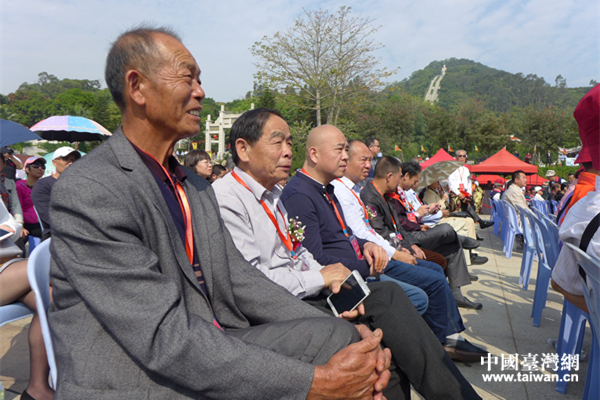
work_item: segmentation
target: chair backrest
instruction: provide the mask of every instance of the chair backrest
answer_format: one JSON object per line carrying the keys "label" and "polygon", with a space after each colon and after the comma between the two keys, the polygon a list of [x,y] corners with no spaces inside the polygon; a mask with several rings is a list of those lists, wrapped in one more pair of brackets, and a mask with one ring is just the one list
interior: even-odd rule
{"label": "chair backrest", "polygon": [[41,219],[38,213],[36,208],[35,207],[34,205],[33,208],[37,217],[38,221],[42,234],[43,234],[44,229],[43,226]]}
{"label": "chair backrest", "polygon": [[600,260],[594,258],[585,253],[577,247],[569,243],[565,243],[573,252],[578,263],[584,270],[586,274],[586,279],[582,281],[586,303],[588,307],[590,318],[590,322],[594,329],[596,339],[600,346]]}
{"label": "chair backrest", "polygon": [[22,303],[13,303],[0,307],[0,327],[4,325],[33,315],[32,311]]}
{"label": "chair backrest", "polygon": [[520,206],[517,206],[519,210],[519,214],[521,221],[521,225],[524,237],[525,244],[531,247],[536,248],[537,245],[535,239],[535,233],[532,220],[530,222],[529,211]]}
{"label": "chair backrest", "polygon": [[532,202],[533,206],[545,215],[548,215],[548,209],[546,201],[534,200]]}
{"label": "chair backrest", "polygon": [[543,254],[549,267],[553,268],[556,261],[558,257],[560,251],[559,244],[555,239],[548,229],[547,222],[545,218],[541,218],[536,215],[532,215],[538,229],[538,234],[541,235],[541,244],[539,240],[540,238],[538,235],[538,245],[542,245]]}
{"label": "chair backrest", "polygon": [[35,295],[37,312],[39,317],[50,370],[52,386],[56,389],[57,373],[53,349],[52,338],[47,316],[47,312],[51,301],[49,289],[50,285],[50,261],[51,257],[49,248],[51,239],[48,239],[37,246],[31,254],[28,260],[27,274],[30,285]]}
{"label": "chair backrest", "polygon": [[507,219],[515,232],[518,233],[523,233],[521,228],[519,225],[517,214],[513,206],[505,200],[502,200],[502,204],[504,208],[505,212],[507,216]]}

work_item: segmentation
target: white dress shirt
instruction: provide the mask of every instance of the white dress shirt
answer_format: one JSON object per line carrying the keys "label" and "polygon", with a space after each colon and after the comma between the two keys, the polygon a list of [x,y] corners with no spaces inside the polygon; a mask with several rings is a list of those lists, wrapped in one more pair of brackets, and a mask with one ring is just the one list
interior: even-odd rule
{"label": "white dress shirt", "polygon": [[389,244],[390,243],[373,230],[368,228],[364,219],[369,217],[365,216],[362,202],[357,193],[352,191],[354,184],[348,177],[343,177],[339,180],[335,180],[331,182],[334,187],[334,192],[342,208],[346,223],[351,229],[354,235],[358,238],[370,241],[380,246],[385,249],[390,259],[395,253],[395,248]]}
{"label": "white dress shirt", "polygon": [[323,289],[325,283],[323,277],[319,271],[323,268],[313,257],[311,253],[302,246],[298,251],[294,260],[279,236],[275,227],[261,204],[261,198],[276,218],[281,232],[285,234],[289,219],[283,203],[279,201],[281,189],[276,185],[271,192],[239,168],[235,167],[234,171],[246,184],[251,190],[246,189],[230,174],[214,182],[212,186],[215,192],[222,218],[237,248],[248,262],[260,270],[273,281],[287,289],[291,293],[300,298],[315,296]]}
{"label": "white dress shirt", "polygon": [[[415,212],[418,218],[420,223],[430,226],[434,226],[434,225],[438,224],[443,216],[441,209],[437,213],[433,214],[429,214],[429,213],[422,217],[419,217],[418,213]],[[422,204],[418,197],[417,193],[416,193],[412,189],[405,191],[406,199],[410,203],[414,210],[417,210]]]}
{"label": "white dress shirt", "polygon": [[[568,212],[560,228],[559,235],[562,242],[579,246],[583,234],[590,221],[600,212],[600,177],[597,177],[594,191],[589,192],[586,196],[577,202]],[[552,279],[562,287],[566,292],[583,297],[584,294],[576,260],[572,252],[567,246],[563,246],[560,253],[552,273]],[[598,230],[591,240],[587,249],[587,254],[597,259],[600,259],[600,230]]]}
{"label": "white dress shirt", "polygon": [[449,188],[457,197],[460,193],[460,184],[464,184],[464,190],[470,194],[472,194],[472,189],[471,185],[470,172],[467,167],[461,166],[448,177]]}

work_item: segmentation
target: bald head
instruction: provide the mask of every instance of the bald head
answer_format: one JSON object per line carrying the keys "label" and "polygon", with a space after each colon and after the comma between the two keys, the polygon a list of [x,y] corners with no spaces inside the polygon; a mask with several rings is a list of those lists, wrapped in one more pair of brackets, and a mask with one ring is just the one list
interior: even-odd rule
{"label": "bald head", "polygon": [[307,138],[306,147],[306,157],[304,166],[313,178],[324,184],[328,184],[332,180],[343,176],[348,161],[347,142],[343,133],[336,127],[332,125],[322,125],[311,130]]}
{"label": "bald head", "polygon": [[320,149],[325,144],[335,142],[347,142],[342,132],[336,127],[332,125],[326,124],[317,127],[311,130],[307,138],[306,147],[306,154],[307,160],[309,157],[310,149],[315,148]]}

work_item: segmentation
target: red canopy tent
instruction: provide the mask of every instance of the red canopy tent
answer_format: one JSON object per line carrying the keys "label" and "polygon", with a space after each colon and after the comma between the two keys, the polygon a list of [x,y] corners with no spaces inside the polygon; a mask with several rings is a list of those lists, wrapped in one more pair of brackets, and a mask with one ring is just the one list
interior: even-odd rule
{"label": "red canopy tent", "polygon": [[533,174],[537,174],[538,170],[538,167],[534,165],[526,163],[522,161],[504,149],[501,149],[500,151],[480,164],[471,166],[470,170],[472,173],[489,174],[511,174],[518,170],[522,170],[528,175]]}
{"label": "red canopy tent", "polygon": [[438,162],[443,161],[456,161],[454,157],[447,153],[444,149],[440,148],[440,150],[433,156],[428,160],[419,164],[424,169]]}
{"label": "red canopy tent", "polygon": [[504,184],[506,180],[506,179],[498,175],[493,175],[483,174],[485,175],[480,175],[476,178],[478,181],[480,185],[486,185],[488,181],[492,181],[492,185],[498,179],[500,179]]}
{"label": "red canopy tent", "polygon": [[530,186],[541,186],[543,183],[548,181],[549,180],[536,174],[534,175],[528,175],[527,178],[527,185]]}

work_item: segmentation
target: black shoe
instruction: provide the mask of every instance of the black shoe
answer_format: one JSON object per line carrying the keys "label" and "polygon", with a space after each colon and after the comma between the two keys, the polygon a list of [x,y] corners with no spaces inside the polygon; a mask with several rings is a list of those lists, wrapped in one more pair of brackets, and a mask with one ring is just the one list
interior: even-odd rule
{"label": "black shoe", "polygon": [[466,340],[447,339],[445,344],[443,345],[446,352],[451,359],[466,362],[472,362],[470,363],[479,362],[484,357],[488,355],[487,351],[472,344]]}
{"label": "black shoe", "polygon": [[463,300],[456,300],[456,303],[458,307],[469,309],[479,310],[483,307],[481,303],[477,303],[471,302],[468,298],[464,297],[463,296]]}
{"label": "black shoe", "polygon": [[480,245],[477,241],[471,238],[467,237],[463,237],[462,240],[461,239],[463,249],[470,250],[478,248]]}
{"label": "black shoe", "polygon": [[484,264],[488,262],[488,258],[486,257],[478,256],[474,256],[470,258],[471,264],[476,265],[480,265]]}
{"label": "black shoe", "polygon": [[479,241],[483,241],[485,239],[481,237],[477,234],[476,235],[476,239]]}
{"label": "black shoe", "polygon": [[472,282],[477,281],[478,281],[479,277],[478,279],[478,276],[470,274],[469,273],[470,279]]}
{"label": "black shoe", "polygon": [[485,229],[489,227],[494,225],[494,221],[488,221],[480,220],[479,223],[479,225],[481,229]]}
{"label": "black shoe", "polygon": [[[23,400],[35,400],[31,395],[30,396],[26,390],[25,389],[22,393],[20,398]],[[448,342],[449,338],[447,341]]]}

